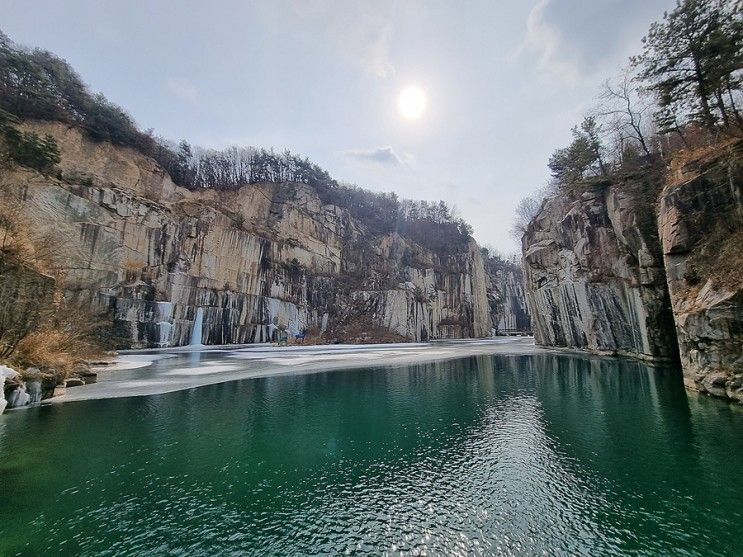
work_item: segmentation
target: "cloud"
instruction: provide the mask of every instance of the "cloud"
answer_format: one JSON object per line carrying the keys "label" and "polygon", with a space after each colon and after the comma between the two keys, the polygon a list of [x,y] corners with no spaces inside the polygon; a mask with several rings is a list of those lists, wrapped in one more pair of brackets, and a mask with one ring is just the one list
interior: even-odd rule
{"label": "cloud", "polygon": [[319,26],[335,49],[348,63],[357,67],[366,73],[377,78],[386,78],[395,75],[395,67],[390,56],[390,44],[393,32],[393,21],[392,13],[394,3],[390,0],[361,0],[354,2],[343,0],[316,0],[315,7],[321,15],[321,22]]}
{"label": "cloud", "polygon": [[392,26],[388,24],[377,30],[375,34],[363,47],[359,55],[359,60],[362,68],[368,73],[378,78],[386,78],[395,75],[395,68],[390,59],[389,46],[390,38],[392,31]]}
{"label": "cloud", "polygon": [[568,84],[575,85],[579,79],[595,81],[597,76],[610,68],[616,70],[627,61],[628,56],[640,50],[640,38],[646,33],[650,23],[658,18],[674,0],[645,0],[628,10],[625,0],[605,0],[597,2],[586,2],[582,0],[538,0],[527,16],[525,38],[516,53],[517,57],[527,52],[536,55],[539,69],[543,72],[555,75]]}
{"label": "cloud", "polygon": [[403,164],[408,157],[400,157],[391,146],[380,146],[369,149],[357,149],[345,151],[343,154],[347,157],[364,162],[390,166],[397,166]]}
{"label": "cloud", "polygon": [[529,13],[526,22],[526,35],[524,41],[518,50],[517,55],[529,51],[537,54],[539,59],[539,69],[558,75],[567,82],[574,82],[578,76],[579,72],[574,60],[566,59],[561,49],[562,45],[562,37],[558,28],[548,21],[545,15],[551,0],[539,0]]}
{"label": "cloud", "polygon": [[314,38],[322,40],[346,63],[376,78],[387,78],[395,75],[395,69],[390,52],[390,44],[393,36],[394,26],[393,12],[395,5],[394,0],[357,0],[352,2],[347,0],[275,0],[263,3],[262,13],[267,16],[278,19],[278,25],[285,24],[286,18],[292,18],[292,24],[312,30]]}
{"label": "cloud", "polygon": [[198,100],[198,90],[195,85],[185,80],[174,78],[167,79],[167,89],[177,98],[189,104],[196,104]]}

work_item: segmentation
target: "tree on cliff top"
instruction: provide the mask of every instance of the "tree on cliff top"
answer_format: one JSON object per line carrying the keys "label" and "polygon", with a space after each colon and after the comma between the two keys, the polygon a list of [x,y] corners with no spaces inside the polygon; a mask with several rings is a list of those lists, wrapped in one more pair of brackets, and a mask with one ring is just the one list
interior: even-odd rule
{"label": "tree on cliff top", "polygon": [[16,45],[0,31],[0,109],[20,118],[57,121],[82,128],[92,139],[135,148],[147,156],[155,156],[158,147],[151,134],[140,131],[130,116],[120,107],[110,102],[101,94],[93,94],[72,67],[64,60],[48,51],[40,49],[30,50]]}
{"label": "tree on cliff top", "polygon": [[605,81],[602,85],[599,104],[595,112],[596,116],[605,121],[610,131],[615,137],[619,154],[624,160],[625,153],[639,150],[650,162],[654,157],[650,139],[652,122],[648,115],[652,108],[652,102],[647,94],[642,94],[633,85],[634,76],[628,70],[624,70],[618,79]]}
{"label": "tree on cliff top", "polygon": [[640,70],[640,78],[657,97],[658,107],[656,119],[662,132],[677,130],[679,118],[687,117],[712,131],[721,122],[726,128],[735,123],[739,128],[743,122],[739,108],[743,61],[743,3],[739,1],[707,0],[678,0],[676,8],[665,15],[662,21],[653,23],[643,41],[643,53],[633,58],[633,62]]}
{"label": "tree on cliff top", "polygon": [[512,237],[520,241],[524,234],[525,234],[530,223],[536,216],[540,210],[543,199],[543,196],[539,192],[533,195],[525,197],[520,200],[515,211],[516,215],[512,224],[511,233]]}
{"label": "tree on cliff top", "polygon": [[60,162],[60,151],[54,138],[48,135],[42,138],[34,132],[24,132],[15,127],[18,122],[15,117],[0,109],[0,165],[9,162],[34,169],[46,175]]}
{"label": "tree on cliff top", "polygon": [[[662,170],[664,164],[677,150],[714,143],[720,133],[739,134],[743,132],[743,0],[678,0],[675,9],[653,24],[643,42],[643,53],[630,59],[633,66],[617,80],[605,83],[597,106],[579,127],[573,128],[573,139],[569,146],[554,151],[548,164],[552,176],[550,196],[565,192],[573,194],[592,184],[591,177],[617,177],[617,173],[631,173],[641,168]],[[512,235],[521,237],[533,217],[534,200],[527,198],[518,206]],[[646,116],[654,111],[654,119]]]}
{"label": "tree on cliff top", "polygon": [[548,165],[554,179],[561,185],[571,185],[591,176],[606,176],[608,172],[604,157],[604,147],[600,137],[601,128],[594,117],[586,117],[580,125],[572,128],[573,140],[568,147],[559,149],[551,156]]}
{"label": "tree on cliff top", "polygon": [[[410,237],[423,246],[437,251],[456,250],[467,244],[472,232],[471,227],[444,203],[418,206],[418,217],[404,214],[396,194],[372,192],[353,185],[340,183],[331,177],[327,171],[307,159],[287,151],[234,146],[223,150],[196,148],[183,141],[178,144],[155,138],[151,131],[142,132],[125,110],[106,99],[102,94],[93,94],[74,70],[66,61],[45,50],[24,48],[14,43],[0,31],[0,116],[3,110],[13,118],[57,121],[80,128],[91,139],[133,148],[158,162],[178,185],[193,190],[205,188],[221,190],[236,190],[247,184],[296,182],[306,184],[313,188],[323,203],[344,207],[373,234],[399,233]],[[12,148],[14,161],[47,173],[59,160],[59,153],[51,137],[39,138],[36,134],[10,130],[10,137],[6,144]]]}

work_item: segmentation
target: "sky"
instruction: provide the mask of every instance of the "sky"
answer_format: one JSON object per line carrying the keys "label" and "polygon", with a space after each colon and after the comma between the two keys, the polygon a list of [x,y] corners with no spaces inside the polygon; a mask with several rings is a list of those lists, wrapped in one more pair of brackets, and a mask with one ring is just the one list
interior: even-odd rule
{"label": "sky", "polygon": [[[100,91],[131,114],[140,126],[166,138],[219,149],[234,144],[291,149],[327,169],[334,178],[377,191],[395,191],[401,198],[446,200],[473,226],[475,239],[505,254],[518,252],[518,242],[509,233],[517,201],[546,184],[549,174],[546,164],[550,154],[570,141],[570,131],[596,99],[601,82],[618,74],[630,55],[640,51],[640,40],[652,23],[673,7],[674,0],[293,0],[162,0],[0,0],[0,29],[18,44],[48,49],[70,62],[94,92]],[[422,117],[412,121],[399,115],[398,96],[411,84],[425,92],[426,107]]]}

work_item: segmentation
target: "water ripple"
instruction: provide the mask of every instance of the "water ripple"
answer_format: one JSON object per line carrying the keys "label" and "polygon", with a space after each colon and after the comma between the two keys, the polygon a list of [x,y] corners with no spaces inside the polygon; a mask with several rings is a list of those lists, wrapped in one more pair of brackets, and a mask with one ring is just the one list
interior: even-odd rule
{"label": "water ripple", "polygon": [[720,421],[720,408],[687,400],[673,378],[634,364],[605,365],[598,379],[593,361],[552,356],[523,358],[483,357],[387,370],[369,370],[235,382],[153,397],[79,403],[10,415],[2,430],[0,472],[5,493],[0,511],[0,553],[105,555],[615,555],[734,555],[742,492],[736,484],[722,490],[717,470],[741,470],[743,446],[735,428],[743,426],[743,415],[728,412]]}

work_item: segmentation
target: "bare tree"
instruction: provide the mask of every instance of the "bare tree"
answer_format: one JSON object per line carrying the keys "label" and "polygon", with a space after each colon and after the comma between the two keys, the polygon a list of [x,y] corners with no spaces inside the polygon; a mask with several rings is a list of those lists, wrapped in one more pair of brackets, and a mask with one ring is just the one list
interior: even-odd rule
{"label": "bare tree", "polygon": [[645,156],[652,160],[653,156],[648,139],[648,127],[651,123],[651,118],[648,114],[653,106],[633,84],[634,79],[629,70],[625,70],[615,81],[608,80],[603,83],[599,97],[599,105],[596,109],[596,115],[606,122],[609,127],[619,138],[619,155],[624,151],[626,140],[632,140],[641,149]]}
{"label": "bare tree", "polygon": [[527,230],[530,223],[533,219],[539,213],[544,197],[538,192],[533,195],[522,198],[515,209],[515,215],[511,231],[512,236],[520,240]]}

